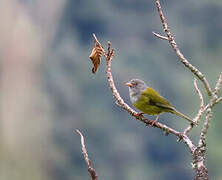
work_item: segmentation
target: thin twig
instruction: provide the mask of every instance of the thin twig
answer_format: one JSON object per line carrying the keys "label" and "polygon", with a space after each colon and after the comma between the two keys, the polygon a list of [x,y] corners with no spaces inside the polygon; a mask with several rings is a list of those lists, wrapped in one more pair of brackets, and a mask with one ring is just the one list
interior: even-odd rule
{"label": "thin twig", "polygon": [[182,138],[184,142],[188,147],[191,153],[193,153],[195,151],[196,147],[191,140],[187,135],[183,134],[182,137],[184,138]]}
{"label": "thin twig", "polygon": [[194,122],[199,123],[199,121],[204,111],[204,99],[202,94],[197,85],[197,80],[195,77],[194,82],[194,86],[196,91],[199,96],[200,100],[200,109],[197,115],[194,119]]}
{"label": "thin twig", "polygon": [[152,34],[159,38],[163,40],[168,40],[168,37],[163,36],[155,32],[151,32],[154,33]]}
{"label": "thin twig", "polygon": [[157,9],[160,17],[164,32],[165,32],[168,38],[168,40],[170,44],[179,58],[182,63],[199,79],[201,80],[204,85],[207,92],[210,97],[212,95],[212,91],[210,86],[204,75],[194,66],[186,59],[179,49],[169,28],[168,27],[165,16],[164,15],[161,7],[160,2],[159,0],[155,0]]}
{"label": "thin twig", "polygon": [[95,40],[95,42],[99,44],[102,48],[100,49],[104,52],[102,53],[105,53],[105,51],[103,47],[99,41],[98,40],[95,34],[93,32],[93,36]]}
{"label": "thin twig", "polygon": [[77,129],[74,131],[79,134],[81,138],[81,140],[82,152],[86,163],[88,167],[88,172],[89,172],[91,176],[91,180],[98,180],[98,177],[95,170],[94,169],[91,164],[91,162],[88,156],[88,154],[85,146],[84,137],[81,132]]}
{"label": "thin twig", "polygon": [[204,108],[206,111],[206,117],[203,126],[201,130],[200,137],[198,144],[197,151],[199,155],[198,155],[194,158],[195,164],[196,162],[196,167],[202,167],[200,168],[196,168],[197,172],[196,177],[197,177],[196,179],[204,179],[201,177],[202,178],[197,178],[201,175],[202,174],[206,174],[207,178],[208,176],[207,167],[206,169],[205,165],[206,143],[206,137],[209,127],[211,119],[212,121],[213,111],[213,107],[222,100],[222,97],[218,98],[217,95],[221,87],[222,79],[221,74],[215,86],[215,92],[214,90],[212,97],[211,95],[210,103]]}
{"label": "thin twig", "polygon": [[222,73],[221,73],[217,82],[215,86],[215,90],[212,97],[211,96],[210,103],[203,109],[206,109],[207,112],[205,121],[203,127],[201,131],[200,138],[198,145],[199,149],[200,148],[205,146],[206,136],[207,132],[209,127],[210,121],[212,118],[212,110],[214,106],[215,105],[221,101],[222,101],[222,97],[218,98],[217,96],[222,86]]}
{"label": "thin twig", "polygon": [[205,119],[203,127],[200,134],[200,140],[199,138],[198,148],[204,148],[202,149],[206,150],[206,135],[209,127],[210,121],[212,118],[212,106],[213,106],[211,102],[210,104],[206,111],[207,112],[206,115],[206,119]]}
{"label": "thin twig", "polygon": [[221,72],[215,87],[215,93],[217,96],[222,85],[222,72]]}
{"label": "thin twig", "polygon": [[[200,100],[200,108],[195,118],[194,117],[194,122],[198,124],[201,117],[204,111],[204,101],[203,96],[197,85],[197,80],[198,79],[194,78],[194,87],[196,91],[199,96]],[[193,126],[191,125],[190,125],[184,130],[184,134],[186,135],[192,130]]]}
{"label": "thin twig", "polygon": [[199,148],[204,147],[205,147],[206,136],[209,126],[210,122],[212,118],[212,110],[214,106],[215,105],[221,101],[222,101],[222,97],[218,98],[217,95],[218,94],[220,89],[221,89],[222,81],[222,75],[221,73],[215,87],[215,90],[212,97],[211,96],[210,103],[203,109],[206,109],[207,112],[205,121],[203,127],[201,131],[200,138],[198,145]]}
{"label": "thin twig", "polygon": [[217,99],[216,102],[216,103],[220,103],[218,102],[222,101],[222,97],[221,97]]}

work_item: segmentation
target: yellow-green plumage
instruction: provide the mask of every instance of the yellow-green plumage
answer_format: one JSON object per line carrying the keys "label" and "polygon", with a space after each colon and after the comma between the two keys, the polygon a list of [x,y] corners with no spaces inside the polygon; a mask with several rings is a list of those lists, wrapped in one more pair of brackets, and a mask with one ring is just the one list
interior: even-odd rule
{"label": "yellow-green plumage", "polygon": [[148,114],[151,115],[158,115],[164,112],[172,112],[173,110],[173,109],[169,102],[161,96],[153,89],[149,87],[143,92],[142,93],[139,99],[135,104],[134,102],[134,106],[143,112]]}
{"label": "yellow-green plumage", "polygon": [[194,122],[188,117],[178,111],[164,98],[157,92],[153,89],[149,87],[142,81],[138,79],[134,79],[125,85],[129,86],[130,97],[131,101],[135,107],[142,111],[143,113],[151,115],[158,115],[162,113],[167,112],[175,114],[187,120],[192,123]]}

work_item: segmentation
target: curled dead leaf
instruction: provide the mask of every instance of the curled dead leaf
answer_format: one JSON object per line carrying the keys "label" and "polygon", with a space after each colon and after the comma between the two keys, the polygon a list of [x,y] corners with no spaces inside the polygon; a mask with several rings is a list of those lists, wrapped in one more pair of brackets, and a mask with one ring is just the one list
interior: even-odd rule
{"label": "curled dead leaf", "polygon": [[94,46],[91,53],[89,57],[91,60],[93,64],[92,73],[93,73],[95,74],[100,64],[101,57],[103,52],[103,50],[100,44],[99,44],[95,42],[94,45]]}

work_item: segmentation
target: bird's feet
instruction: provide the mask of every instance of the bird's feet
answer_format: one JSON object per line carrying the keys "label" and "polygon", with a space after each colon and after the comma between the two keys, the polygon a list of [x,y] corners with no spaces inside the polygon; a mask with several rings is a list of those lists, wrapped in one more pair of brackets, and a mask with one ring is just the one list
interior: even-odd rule
{"label": "bird's feet", "polygon": [[139,113],[137,113],[136,116],[139,117],[140,117],[144,118],[144,114],[146,113],[141,112]]}
{"label": "bird's feet", "polygon": [[154,119],[151,125],[154,126],[154,124],[158,121],[159,117],[158,115],[155,120]]}

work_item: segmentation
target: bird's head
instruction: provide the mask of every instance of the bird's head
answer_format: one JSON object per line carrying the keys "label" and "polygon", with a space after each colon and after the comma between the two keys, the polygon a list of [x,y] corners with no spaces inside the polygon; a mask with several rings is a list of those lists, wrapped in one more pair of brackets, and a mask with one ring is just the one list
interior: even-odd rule
{"label": "bird's head", "polygon": [[135,93],[139,93],[140,91],[140,93],[145,90],[146,90],[147,86],[142,80],[138,79],[133,79],[131,80],[125,84],[125,85],[129,87],[130,91],[133,91]]}

